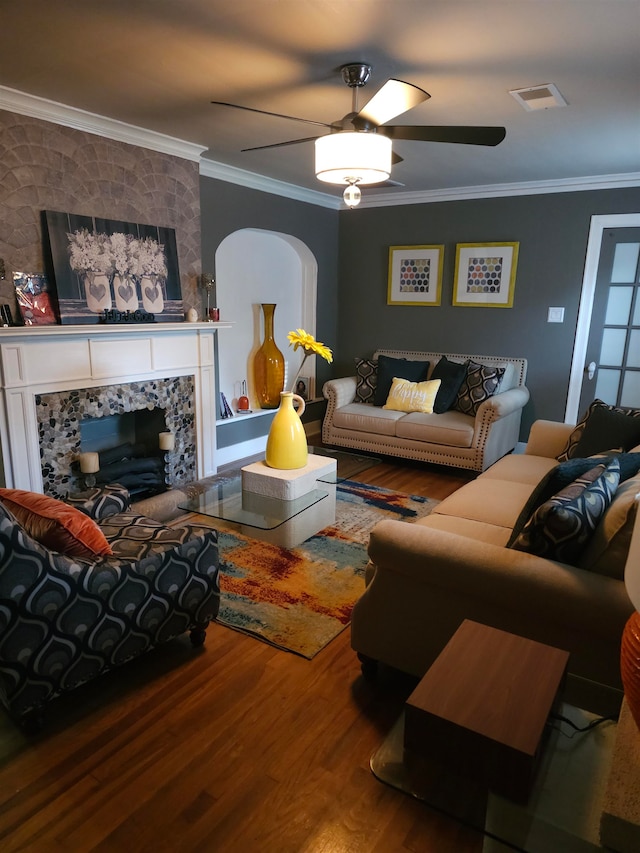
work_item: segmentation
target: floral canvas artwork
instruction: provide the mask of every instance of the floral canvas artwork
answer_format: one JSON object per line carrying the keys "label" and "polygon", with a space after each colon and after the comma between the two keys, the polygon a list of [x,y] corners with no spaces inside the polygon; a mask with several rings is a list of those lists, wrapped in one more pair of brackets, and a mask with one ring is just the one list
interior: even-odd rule
{"label": "floral canvas artwork", "polygon": [[90,324],[104,321],[106,316],[134,322],[148,320],[152,314],[154,321],[176,322],[184,320],[174,229],[47,211],[45,215],[61,320],[62,324]]}

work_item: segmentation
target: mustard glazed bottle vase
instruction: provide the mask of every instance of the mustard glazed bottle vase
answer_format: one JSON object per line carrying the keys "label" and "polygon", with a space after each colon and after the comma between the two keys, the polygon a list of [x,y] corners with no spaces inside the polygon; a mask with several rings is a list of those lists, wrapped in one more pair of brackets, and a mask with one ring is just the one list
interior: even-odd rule
{"label": "mustard glazed bottle vase", "polygon": [[[281,392],[280,397],[280,405],[271,425],[267,441],[265,461],[269,467],[282,470],[289,470],[301,468],[307,464],[308,452],[306,435],[300,417],[305,409],[305,403],[302,397],[291,392]],[[294,401],[298,404],[299,408],[295,410],[293,405]]]}
{"label": "mustard glazed bottle vase", "polygon": [[264,409],[273,409],[278,408],[280,401],[280,395],[284,388],[285,360],[274,339],[274,322],[275,304],[261,304],[264,317],[264,340],[254,357],[254,371],[255,391],[260,407]]}

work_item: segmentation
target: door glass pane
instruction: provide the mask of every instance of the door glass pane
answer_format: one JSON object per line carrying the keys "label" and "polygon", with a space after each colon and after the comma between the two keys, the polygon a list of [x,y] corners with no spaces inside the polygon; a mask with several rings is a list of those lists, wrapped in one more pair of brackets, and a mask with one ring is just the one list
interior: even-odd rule
{"label": "door glass pane", "polygon": [[630,367],[640,367],[640,330],[632,330],[630,333],[629,344],[629,348],[626,365]]}
{"label": "door glass pane", "polygon": [[605,319],[605,325],[627,325],[629,321],[629,317],[632,297],[633,293],[633,287],[625,287],[611,286],[609,290],[606,314]]}
{"label": "door glass pane", "polygon": [[603,333],[602,344],[599,363],[612,366],[621,366],[623,362],[625,339],[626,341],[626,330],[622,329],[605,329]]}
{"label": "door glass pane", "polygon": [[636,301],[634,310],[634,314],[632,322],[632,325],[636,326],[640,326],[640,288],[636,295]]}
{"label": "door glass pane", "polygon": [[610,405],[616,405],[620,376],[620,371],[608,369],[598,369],[594,399],[600,399],[604,402]]}
{"label": "door glass pane", "polygon": [[612,271],[611,281],[619,283],[635,282],[640,248],[640,243],[619,243],[615,249]]}
{"label": "door glass pane", "polygon": [[633,408],[640,408],[640,372],[636,371],[626,371],[624,376],[622,393],[621,398],[620,405]]}

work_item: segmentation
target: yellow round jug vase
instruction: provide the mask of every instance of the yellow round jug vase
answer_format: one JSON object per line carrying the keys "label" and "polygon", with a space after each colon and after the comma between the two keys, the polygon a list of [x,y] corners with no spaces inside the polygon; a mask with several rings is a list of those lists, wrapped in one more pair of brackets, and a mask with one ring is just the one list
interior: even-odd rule
{"label": "yellow round jug vase", "polygon": [[[276,469],[287,470],[302,468],[307,464],[308,455],[306,435],[300,417],[305,409],[305,402],[302,397],[291,392],[280,392],[280,405],[271,425],[267,441],[265,461],[268,466]],[[298,405],[298,411],[293,407],[294,400]]]}

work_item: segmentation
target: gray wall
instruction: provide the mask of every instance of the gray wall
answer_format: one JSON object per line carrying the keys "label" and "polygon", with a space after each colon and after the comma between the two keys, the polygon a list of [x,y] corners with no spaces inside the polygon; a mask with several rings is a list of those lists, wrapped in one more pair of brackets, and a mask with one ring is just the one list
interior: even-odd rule
{"label": "gray wall", "polygon": [[[315,256],[318,265],[316,337],[336,351],[338,336],[338,277],[339,217],[337,211],[224,182],[216,179],[201,176],[202,270],[208,272],[214,270],[215,251],[225,237],[234,232],[246,228],[266,229],[291,235],[303,241]],[[235,421],[219,426],[217,432],[218,446],[223,447],[267,434],[272,418],[264,417],[245,421]],[[317,358],[317,388],[333,375],[331,366]],[[322,419],[323,410],[313,404],[302,420]],[[219,335],[219,346],[224,345],[225,336],[234,333],[230,330]]]}
{"label": "gray wall", "polygon": [[[521,439],[525,441],[531,422],[539,417],[563,421],[591,215],[640,212],[640,188],[562,193],[340,211],[339,327],[335,350],[335,376],[353,374],[353,358],[370,355],[377,348],[411,349],[525,357],[529,360],[527,384],[532,397],[524,412]],[[497,309],[451,306],[456,243],[473,242],[516,241],[520,243],[513,309]],[[390,245],[445,244],[442,302],[440,307],[387,306],[388,250]],[[547,324],[548,306],[564,306],[564,324]]]}

